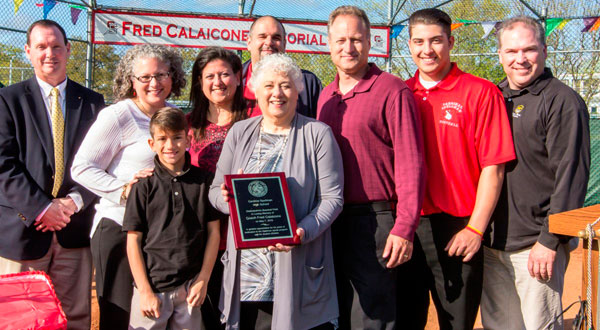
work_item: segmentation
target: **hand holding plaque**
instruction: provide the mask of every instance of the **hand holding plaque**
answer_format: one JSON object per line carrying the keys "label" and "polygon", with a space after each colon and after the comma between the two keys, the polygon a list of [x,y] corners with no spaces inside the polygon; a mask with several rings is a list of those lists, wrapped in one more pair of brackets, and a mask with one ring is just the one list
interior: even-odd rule
{"label": "hand holding plaque", "polygon": [[256,248],[271,246],[273,251],[289,251],[284,245],[300,245],[300,237],[298,236],[296,223],[285,176],[282,172],[272,173],[248,174],[225,175],[225,183],[230,194],[228,200],[230,210],[231,222],[235,243],[237,249]]}

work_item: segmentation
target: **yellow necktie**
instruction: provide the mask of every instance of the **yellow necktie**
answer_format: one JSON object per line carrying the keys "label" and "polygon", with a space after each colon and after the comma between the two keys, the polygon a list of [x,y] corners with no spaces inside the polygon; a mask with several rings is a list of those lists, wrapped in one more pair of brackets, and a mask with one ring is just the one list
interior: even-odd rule
{"label": "yellow necktie", "polygon": [[52,115],[51,115],[53,135],[55,163],[55,170],[54,183],[52,193],[53,197],[57,197],[59,189],[63,181],[65,168],[64,167],[64,119],[59,100],[59,92],[57,88],[53,88],[51,92],[52,98]]}

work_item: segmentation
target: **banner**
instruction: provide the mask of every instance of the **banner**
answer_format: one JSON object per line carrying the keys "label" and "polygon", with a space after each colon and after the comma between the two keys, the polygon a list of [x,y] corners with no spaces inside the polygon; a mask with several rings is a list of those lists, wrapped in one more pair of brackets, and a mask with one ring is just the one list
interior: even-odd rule
{"label": "banner", "polygon": [[[246,50],[249,33],[249,29],[253,19],[217,17],[211,17],[192,15],[161,14],[155,13],[136,13],[99,10],[93,13],[93,44],[104,44],[129,45],[148,43],[161,44],[182,47],[196,47],[219,46],[230,49],[239,50]],[[329,54],[329,49],[327,43],[327,23],[305,22],[282,20],[286,31],[286,52]],[[383,57],[388,57],[389,28],[381,26],[371,26],[371,45],[370,56]]]}

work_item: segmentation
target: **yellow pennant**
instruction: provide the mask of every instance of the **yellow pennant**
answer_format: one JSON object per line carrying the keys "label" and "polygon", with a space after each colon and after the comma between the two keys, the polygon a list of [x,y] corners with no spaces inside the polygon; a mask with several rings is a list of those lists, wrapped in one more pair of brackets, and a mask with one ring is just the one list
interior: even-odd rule
{"label": "yellow pennant", "polygon": [[14,4],[14,13],[16,14],[19,9],[19,8],[22,4],[24,0],[13,0]]}

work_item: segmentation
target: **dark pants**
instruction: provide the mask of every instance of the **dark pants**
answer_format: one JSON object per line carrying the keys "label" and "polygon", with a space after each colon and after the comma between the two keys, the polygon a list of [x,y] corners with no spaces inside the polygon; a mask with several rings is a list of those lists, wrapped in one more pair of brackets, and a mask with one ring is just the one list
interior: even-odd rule
{"label": "dark pants", "polygon": [[91,241],[91,250],[94,264],[96,271],[96,286],[100,315],[99,326],[100,330],[113,330],[128,329],[129,319],[129,314],[133,289],[133,279],[127,258],[126,247],[126,233],[122,232],[122,228],[118,223],[106,218],[102,218],[95,231]]}
{"label": "dark pants", "polygon": [[220,322],[221,312],[219,308],[219,304],[222,281],[224,267],[221,258],[224,252],[225,251],[219,251],[217,257],[207,288],[207,296],[201,308],[203,321],[205,329],[210,330],[215,330],[224,329],[225,325]]}
{"label": "dark pants", "polygon": [[386,329],[403,328],[404,319],[396,326],[396,318],[397,298],[401,298],[397,293],[397,270],[385,268],[387,261],[382,258],[386,241],[395,221],[392,208],[390,202],[377,202],[368,204],[345,205],[342,213],[334,223],[332,227],[332,232],[334,259],[340,315],[339,321],[340,329]]}
{"label": "dark pants", "polygon": [[440,329],[473,329],[481,297],[483,276],[483,246],[467,264],[462,261],[463,257],[450,257],[444,249],[453,235],[465,228],[468,223],[468,218],[459,218],[444,214],[436,214],[422,217],[415,236],[413,253],[410,261],[398,267],[402,298],[400,302],[398,319],[402,322],[402,328],[409,329],[424,329],[427,322],[430,291],[437,311]]}
{"label": "dark pants", "polygon": [[[272,315],[273,309],[273,302],[241,302],[240,319],[240,330],[271,330]],[[311,329],[312,330],[334,330],[333,324],[327,322]],[[206,327],[207,330],[211,328]]]}

